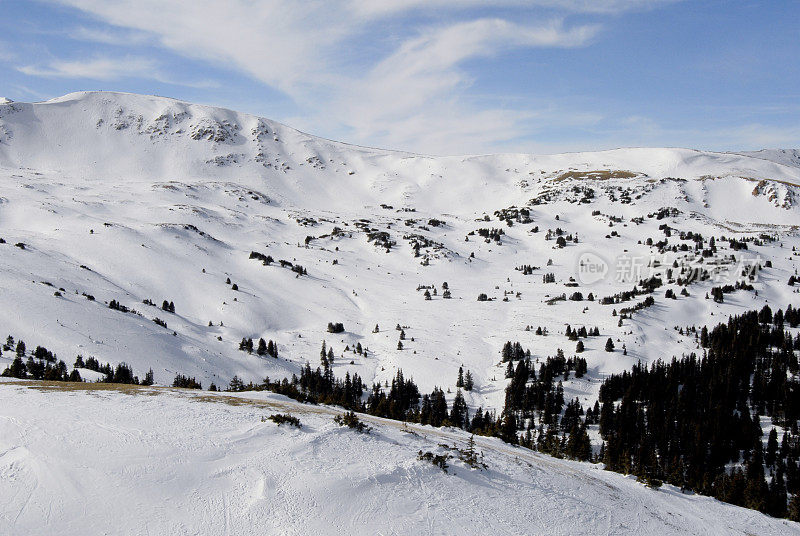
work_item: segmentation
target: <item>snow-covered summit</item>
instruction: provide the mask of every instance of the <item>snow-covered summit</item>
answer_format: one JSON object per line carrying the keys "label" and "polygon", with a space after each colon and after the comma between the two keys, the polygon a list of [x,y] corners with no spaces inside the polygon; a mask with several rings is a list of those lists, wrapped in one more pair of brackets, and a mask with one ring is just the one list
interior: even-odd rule
{"label": "snow-covered summit", "polygon": [[447,190],[448,205],[455,201],[475,209],[476,189],[489,187],[499,202],[514,202],[520,178],[555,178],[566,172],[629,171],[647,179],[739,176],[757,180],[772,179],[800,184],[800,171],[760,157],[669,148],[633,148],[599,152],[544,155],[515,154],[453,157],[434,157],[353,146],[318,138],[266,119],[221,108],[197,105],[162,97],[106,92],[77,92],[42,103],[17,103],[0,113],[0,165],[58,170],[88,177],[148,180],[179,176],[229,178],[254,184],[266,184],[274,197],[300,204],[329,206],[345,200],[335,192],[348,191],[351,197],[345,202],[382,203],[411,198],[440,199]]}

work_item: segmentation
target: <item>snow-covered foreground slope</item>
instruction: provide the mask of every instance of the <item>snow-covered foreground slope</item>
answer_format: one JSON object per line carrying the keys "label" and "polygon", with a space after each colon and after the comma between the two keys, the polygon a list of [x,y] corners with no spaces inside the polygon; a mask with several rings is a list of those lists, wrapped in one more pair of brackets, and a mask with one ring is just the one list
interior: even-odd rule
{"label": "snow-covered foreground slope", "polygon": [[[332,422],[333,409],[300,405],[275,395],[260,394],[254,399],[160,389],[91,390],[3,383],[0,391],[0,533],[19,536],[49,534],[68,536],[180,534],[212,535],[313,534],[499,534],[764,535],[799,534],[798,525],[695,495],[685,495],[668,486],[655,492],[627,477],[601,470],[598,466],[558,460],[485,438],[476,440],[487,470],[472,469],[453,458],[447,473],[417,456],[418,451],[453,454],[439,444],[464,448],[469,436],[461,432],[409,426],[405,432],[400,423],[371,421],[372,433],[362,435]],[[301,420],[302,429],[262,421],[262,417],[289,411]]]}

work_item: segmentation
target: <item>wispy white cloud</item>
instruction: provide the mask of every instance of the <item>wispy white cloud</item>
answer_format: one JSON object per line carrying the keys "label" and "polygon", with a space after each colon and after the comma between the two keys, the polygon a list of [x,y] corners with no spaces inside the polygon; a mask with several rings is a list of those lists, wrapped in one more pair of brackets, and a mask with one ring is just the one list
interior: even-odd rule
{"label": "wispy white cloud", "polygon": [[11,87],[14,91],[14,95],[18,96],[18,98],[22,98],[24,96],[30,96],[34,98],[42,101],[47,99],[52,98],[52,96],[41,92],[23,85],[16,84]]}
{"label": "wispy white cloud", "polygon": [[127,56],[129,57],[115,58],[99,57],[95,59],[71,61],[55,60],[45,66],[29,65],[19,66],[18,70],[27,75],[47,77],[80,78],[86,78],[94,80],[113,80],[126,77],[139,77],[152,78],[156,68],[155,62],[146,58]]}
{"label": "wispy white cloud", "polygon": [[0,61],[13,61],[16,56],[12,51],[11,47],[7,44],[3,42],[0,42]]}
{"label": "wispy white cloud", "polygon": [[153,37],[144,32],[130,31],[118,28],[90,28],[83,26],[76,28],[69,32],[69,36],[74,39],[111,45],[120,46],[132,46],[146,44],[153,41]]}
{"label": "wispy white cloud", "polygon": [[800,125],[773,125],[743,120],[733,122],[727,125],[709,125],[705,128],[697,128],[694,124],[666,126],[653,117],[637,115],[607,120],[602,131],[595,133],[593,141],[597,145],[607,148],[621,147],[631,144],[630,140],[640,140],[636,145],[643,146],[654,145],[684,147],[717,151],[736,150],[752,150],[767,147],[800,147]]}
{"label": "wispy white cloud", "polygon": [[401,44],[396,51],[378,63],[363,77],[350,81],[332,102],[339,120],[348,122],[358,139],[368,140],[377,133],[388,145],[449,153],[475,152],[521,135],[524,123],[536,117],[535,111],[499,109],[478,105],[463,96],[461,91],[472,83],[470,76],[458,67],[464,62],[477,57],[490,57],[506,49],[525,47],[572,47],[585,45],[597,33],[597,26],[582,26],[567,28],[559,20],[538,26],[526,26],[499,19],[480,19],[473,21],[429,29]]}
{"label": "wispy white cloud", "polygon": [[708,138],[707,143],[717,149],[723,149],[748,150],[769,147],[775,148],[782,147],[800,147],[800,126],[791,126],[767,125],[759,123],[750,123],[731,128],[714,130],[708,133],[697,132],[699,139]]}
{"label": "wispy white cloud", "polygon": [[[548,110],[510,109],[471,99],[468,91],[474,81],[464,64],[471,59],[491,57],[509,50],[549,47],[571,48],[589,45],[602,29],[598,24],[568,24],[554,12],[535,23],[495,18],[479,18],[463,10],[485,5],[477,0],[385,0],[311,0],[301,3],[285,0],[229,0],[223,8],[213,0],[176,0],[166,3],[155,0],[59,0],[116,27],[125,28],[134,35],[150,35],[162,46],[181,55],[236,69],[290,96],[304,113],[294,121],[317,132],[322,124],[327,134],[345,137],[349,141],[435,153],[469,152],[491,149],[522,134],[531,122]],[[52,76],[86,76],[105,80],[137,73],[155,78],[149,65],[132,61],[131,68],[121,69],[100,60],[81,62],[54,62],[46,67],[24,66],[24,73]],[[566,12],[614,12],[646,8],[672,0],[613,0],[592,2],[579,0],[500,0],[495,6],[518,7],[542,6]],[[425,27],[414,21],[389,38],[380,32],[397,17],[414,10],[448,10],[457,22]],[[115,41],[105,30],[80,30],[76,38]],[[566,121],[574,112],[562,109]],[[353,50],[359,50],[358,61],[353,60]],[[367,52],[358,48],[370,44]]]}
{"label": "wispy white cloud", "polygon": [[[685,0],[499,0],[491,3],[492,7],[515,7],[528,8],[541,7],[577,13],[595,13],[614,14],[629,11],[653,9],[666,4],[680,2]],[[446,9],[450,10],[486,7],[488,3],[484,0],[351,0],[349,4],[352,11],[363,16],[376,17],[381,17],[398,13],[405,11],[422,9],[435,10]]]}
{"label": "wispy white cloud", "polygon": [[133,56],[113,57],[102,56],[83,60],[54,60],[44,65],[24,65],[16,67],[18,71],[31,76],[54,78],[65,78],[110,81],[128,78],[137,78],[155,80],[163,83],[201,88],[216,87],[217,83],[213,81],[201,81],[181,80],[165,75],[159,63],[149,58]]}

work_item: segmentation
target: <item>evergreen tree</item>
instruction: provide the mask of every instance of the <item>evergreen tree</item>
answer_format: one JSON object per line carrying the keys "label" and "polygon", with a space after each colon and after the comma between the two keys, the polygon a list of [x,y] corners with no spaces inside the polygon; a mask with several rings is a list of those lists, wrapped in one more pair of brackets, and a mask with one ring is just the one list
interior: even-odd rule
{"label": "evergreen tree", "polygon": [[504,415],[502,425],[500,432],[500,438],[504,441],[511,444],[518,444],[517,423],[516,419],[512,411],[507,411]]}
{"label": "evergreen tree", "polygon": [[469,422],[468,417],[468,409],[460,388],[457,392],[452,405],[449,418],[451,424],[456,427],[465,428],[467,423]]}
{"label": "evergreen tree", "polygon": [[22,359],[18,354],[9,366],[3,371],[2,376],[11,377],[21,379],[27,378],[27,367],[25,363],[23,363]]}
{"label": "evergreen tree", "polygon": [[147,386],[152,386],[154,383],[154,374],[152,368],[150,368],[148,372],[147,372],[143,381],[142,380],[142,385]]}
{"label": "evergreen tree", "polygon": [[230,382],[228,390],[234,392],[244,391],[244,384],[238,376],[239,375],[235,375]]}
{"label": "evergreen tree", "polygon": [[474,384],[473,376],[469,370],[468,369],[464,378],[464,389],[467,391],[472,391]]}
{"label": "evergreen tree", "polygon": [[787,517],[791,520],[796,522],[800,522],[800,494],[796,494],[792,496],[791,501],[789,501]]}
{"label": "evergreen tree", "polygon": [[769,434],[768,438],[767,449],[764,456],[764,460],[766,465],[771,467],[775,464],[778,447],[777,436],[777,432],[775,428],[772,428]]}

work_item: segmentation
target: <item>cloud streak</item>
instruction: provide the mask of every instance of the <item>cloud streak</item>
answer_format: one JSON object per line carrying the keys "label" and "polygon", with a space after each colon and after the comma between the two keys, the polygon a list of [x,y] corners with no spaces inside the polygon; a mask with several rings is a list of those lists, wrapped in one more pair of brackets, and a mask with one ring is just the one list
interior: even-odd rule
{"label": "cloud streak", "polygon": [[22,73],[33,76],[61,78],[84,78],[107,81],[127,77],[139,77],[152,78],[157,68],[155,62],[146,58],[127,56],[129,57],[115,58],[100,57],[88,60],[68,61],[56,60],[51,62],[46,66],[26,65],[16,68]]}
{"label": "cloud streak", "polygon": [[133,56],[112,57],[104,56],[99,56],[90,59],[80,60],[54,60],[43,66],[39,65],[24,65],[16,67],[18,71],[30,76],[50,78],[60,78],[83,79],[103,81],[111,81],[129,78],[149,79],[168,84],[200,88],[218,87],[215,81],[204,81],[178,80],[164,74],[159,63],[149,58]]}
{"label": "cloud streak", "polygon": [[574,47],[586,45],[596,34],[599,28],[595,26],[582,26],[567,28],[558,19],[539,26],[526,26],[499,19],[481,19],[473,21],[430,29],[402,43],[396,51],[378,63],[363,77],[349,82],[332,102],[342,121],[352,118],[348,124],[359,140],[377,136],[390,146],[409,147],[419,150],[434,148],[439,152],[448,154],[478,151],[524,134],[523,124],[537,115],[529,110],[508,110],[476,105],[464,97],[464,90],[472,84],[469,75],[458,67],[466,61],[480,57],[490,57],[508,49],[535,47]]}
{"label": "cloud streak", "polygon": [[127,46],[147,44],[152,41],[152,37],[148,34],[143,32],[135,32],[127,31],[116,28],[107,29],[89,28],[82,26],[75,29],[69,33],[70,37],[77,40],[99,43],[117,46]]}
{"label": "cloud streak", "polygon": [[[638,11],[652,9],[668,4],[680,2],[684,0],[499,0],[492,3],[492,7],[506,7],[525,8],[540,7],[577,13],[588,13],[617,14],[629,11]],[[484,7],[488,4],[484,0],[353,0],[348,4],[352,12],[368,17],[382,17],[407,11],[424,9],[431,10],[459,10]]]}
{"label": "cloud streak", "polygon": [[[176,0],[167,4],[153,0],[59,0],[109,24],[128,29],[136,39],[152,41],[180,55],[232,68],[288,95],[304,113],[292,121],[317,132],[322,124],[326,133],[358,143],[388,146],[423,152],[462,153],[491,148],[522,133],[532,111],[493,108],[468,96],[473,81],[462,65],[475,58],[488,58],[510,50],[548,47],[573,48],[588,45],[602,29],[596,24],[568,25],[557,16],[535,23],[514,22],[500,18],[454,17],[458,22],[428,26],[407,23],[399,33],[383,36],[381,30],[409,12],[434,9],[457,14],[480,3],[470,0],[448,2],[433,0],[424,4],[418,1],[311,0],[302,4],[286,0],[230,0],[223,10],[212,0]],[[148,74],[153,66],[129,57],[123,69],[101,59],[78,62],[56,61],[46,67],[22,66],[20,71],[43,76],[79,76],[107,80],[133,73]],[[533,4],[574,11],[596,11],[596,2],[537,0]],[[119,45],[109,31],[80,29],[74,37]],[[639,0],[617,0],[604,3],[607,10],[623,10],[659,2]],[[354,61],[353,52],[365,47],[369,51]],[[505,0],[498,5],[519,6],[524,2]]]}

